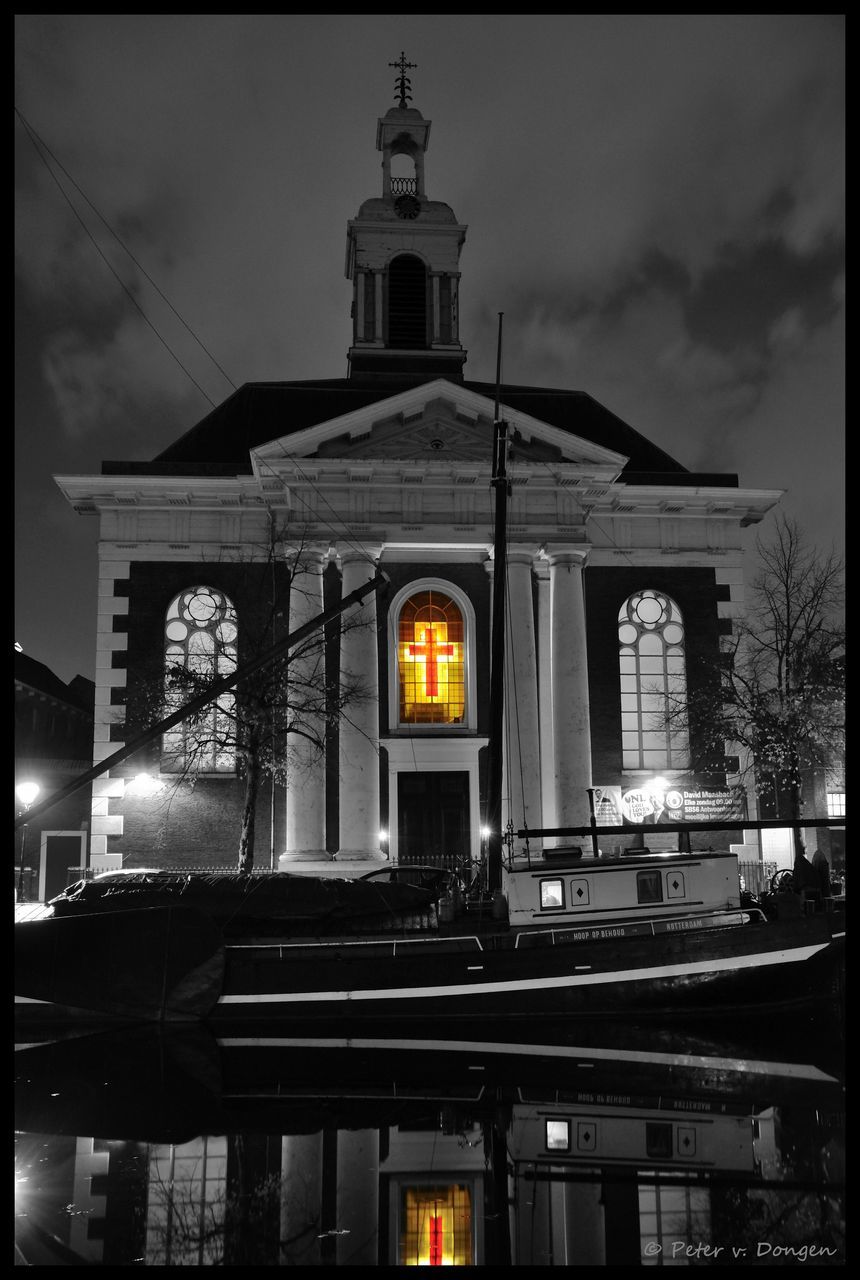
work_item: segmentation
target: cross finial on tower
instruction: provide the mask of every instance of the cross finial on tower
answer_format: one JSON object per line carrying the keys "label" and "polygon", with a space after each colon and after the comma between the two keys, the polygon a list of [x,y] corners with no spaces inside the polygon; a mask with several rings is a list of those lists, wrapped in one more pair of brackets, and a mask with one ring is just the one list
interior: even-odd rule
{"label": "cross finial on tower", "polygon": [[407,104],[407,100],[411,100],[411,95],[408,91],[411,87],[411,82],[405,74],[407,69],[417,69],[417,64],[406,61],[404,52],[402,51],[398,62],[393,62],[388,64],[389,66],[399,70],[400,74],[397,80],[395,88],[400,97],[399,104],[400,108],[405,108]]}

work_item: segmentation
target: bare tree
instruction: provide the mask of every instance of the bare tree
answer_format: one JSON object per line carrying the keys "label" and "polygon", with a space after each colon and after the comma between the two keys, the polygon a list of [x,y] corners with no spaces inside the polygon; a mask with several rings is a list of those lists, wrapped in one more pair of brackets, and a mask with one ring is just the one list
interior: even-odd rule
{"label": "bare tree", "polygon": [[287,652],[244,678],[240,671],[285,638],[297,617],[303,622],[322,611],[321,565],[315,565],[304,542],[271,524],[269,542],[258,557],[242,561],[244,603],[239,613],[223,607],[194,654],[178,644],[174,655],[168,643],[165,668],[138,681],[136,708],[152,721],[167,716],[235,672],[241,673],[235,687],[188,715],[179,726],[163,737],[161,772],[174,775],[174,789],[183,783],[194,783],[201,774],[235,769],[245,783],[238,844],[238,870],[245,874],[253,869],[256,816],[262,779],[269,778],[274,782],[299,781],[298,775],[325,754],[328,738],[349,709],[367,697],[359,680],[327,663],[327,652],[348,629],[369,625],[362,611],[352,611],[306,637]]}
{"label": "bare tree", "polygon": [[[695,750],[710,762],[737,748],[749,761],[757,791],[762,794],[776,787],[787,799],[790,819],[802,819],[803,775],[809,769],[831,765],[842,757],[844,746],[844,674],[843,565],[834,553],[824,555],[808,545],[797,522],[780,516],[770,541],[756,540],[760,568],[751,585],[746,617],[735,624],[732,648],[704,670],[683,707],[678,704],[669,707],[668,717],[677,727],[685,719]],[[795,830],[796,849],[801,850],[800,832]]]}

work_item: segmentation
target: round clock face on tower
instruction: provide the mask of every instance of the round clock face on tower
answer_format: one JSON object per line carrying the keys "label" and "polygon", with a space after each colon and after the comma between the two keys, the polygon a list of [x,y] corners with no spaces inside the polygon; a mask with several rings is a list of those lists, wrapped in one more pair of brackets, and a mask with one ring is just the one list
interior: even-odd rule
{"label": "round clock face on tower", "polygon": [[413,219],[418,216],[420,209],[420,204],[418,200],[414,195],[406,194],[397,198],[395,202],[395,209],[398,216],[405,219]]}

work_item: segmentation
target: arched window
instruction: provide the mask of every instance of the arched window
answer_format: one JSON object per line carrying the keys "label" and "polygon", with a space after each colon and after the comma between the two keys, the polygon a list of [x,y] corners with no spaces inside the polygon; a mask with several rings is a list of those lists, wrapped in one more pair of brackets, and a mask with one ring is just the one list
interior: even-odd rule
{"label": "arched window", "polygon": [[463,724],[465,712],[465,651],[463,615],[457,603],[449,596],[435,589],[419,591],[407,599],[400,610],[398,625],[398,647],[399,719],[401,724]]}
{"label": "arched window", "polygon": [[659,591],[648,589],[632,594],[621,607],[618,617],[622,736],[622,767],[626,770],[683,769],[689,767],[689,749],[685,723],[686,691],[684,628],[681,612],[675,602]]}
{"label": "arched window", "polygon": [[[184,591],[174,598],[167,611],[164,632],[168,714],[201,692],[205,684],[232,673],[236,669],[238,628],[235,608],[227,596],[212,587],[201,585]],[[201,772],[233,772],[235,768],[234,693],[228,690],[201,712],[192,723],[182,721],[163,735],[162,771],[177,772],[189,767]],[[171,673],[178,669],[181,678],[171,680]]]}
{"label": "arched window", "polygon": [[393,259],[388,269],[388,346],[392,348],[424,349],[427,345],[427,291],[426,270],[423,261],[415,255],[401,254]]}

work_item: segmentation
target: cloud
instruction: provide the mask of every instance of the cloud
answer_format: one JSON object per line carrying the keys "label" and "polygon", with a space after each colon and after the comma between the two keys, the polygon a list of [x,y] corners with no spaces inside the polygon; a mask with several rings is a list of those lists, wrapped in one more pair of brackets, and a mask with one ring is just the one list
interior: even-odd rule
{"label": "cloud", "polygon": [[[201,418],[208,407],[200,394],[189,390],[188,379],[176,365],[172,370],[156,348],[157,340],[138,319],[124,318],[113,332],[101,338],[68,327],[52,336],[43,353],[44,377],[54,399],[62,426],[70,437],[80,439],[88,436],[111,437],[114,457],[152,456],[152,442],[167,423],[168,439],[176,435],[176,415],[181,410]],[[152,353],[149,361],[141,355],[148,347]]]}

